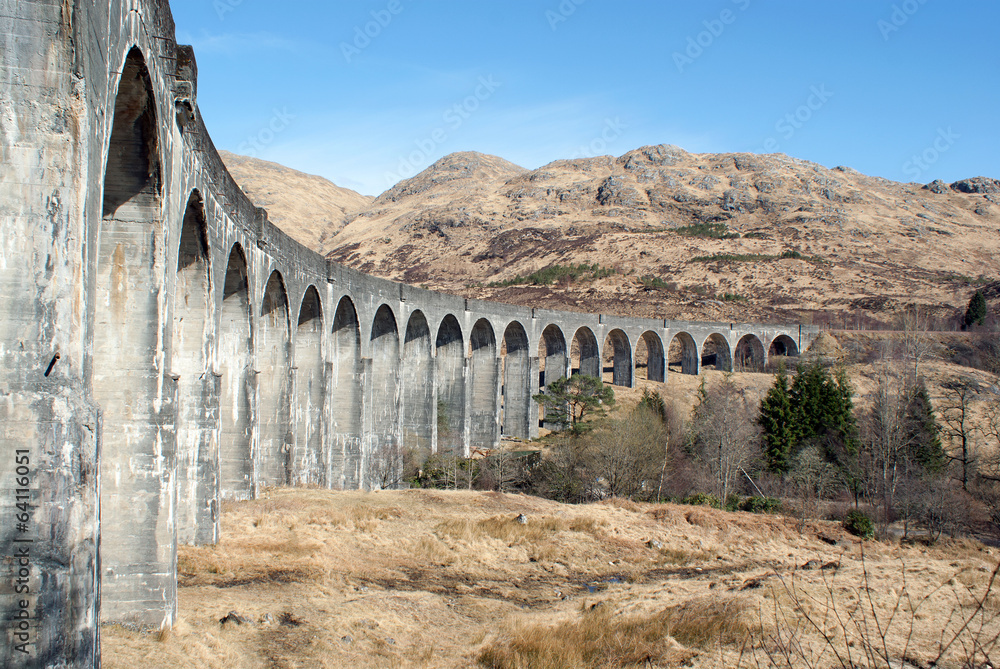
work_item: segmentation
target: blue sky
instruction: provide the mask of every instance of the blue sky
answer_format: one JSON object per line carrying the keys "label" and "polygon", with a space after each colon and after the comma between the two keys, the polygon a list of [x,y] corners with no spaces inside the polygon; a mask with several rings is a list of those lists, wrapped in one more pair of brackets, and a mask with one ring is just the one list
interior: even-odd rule
{"label": "blue sky", "polygon": [[494,154],[531,169],[561,158],[623,153],[647,144],[674,144],[692,152],[780,152],[831,167],[841,165],[898,181],[954,180],[981,175],[1000,178],[1000,2],[927,0],[707,0],[702,2],[611,0],[303,0],[281,3],[258,0],[173,0],[178,42],[194,44],[199,67],[199,106],[217,147],[273,160],[373,196],[451,152],[471,150]]}

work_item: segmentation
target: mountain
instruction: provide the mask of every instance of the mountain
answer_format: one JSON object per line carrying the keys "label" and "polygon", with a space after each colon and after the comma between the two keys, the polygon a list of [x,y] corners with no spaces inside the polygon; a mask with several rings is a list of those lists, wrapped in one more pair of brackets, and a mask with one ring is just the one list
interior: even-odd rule
{"label": "mountain", "polygon": [[350,218],[370,205],[373,199],[348,189],[340,187],[321,177],[302,173],[279,164],[223,151],[218,151],[225,165],[240,187],[255,204],[268,210],[269,219],[302,244],[318,250],[344,226]]}
{"label": "mountain", "polygon": [[[888,324],[912,304],[945,320],[963,311],[973,289],[983,288],[992,304],[1000,295],[1000,181],[979,177],[954,183],[906,184],[864,175],[845,166],[832,169],[779,154],[690,154],[676,146],[641,147],[624,155],[558,161],[531,171],[496,157],[470,152],[451,154],[367,204],[353,199],[354,213],[331,198],[331,221],[342,211],[347,223],[332,222],[322,235],[311,219],[284,214],[290,235],[308,223],[318,249],[331,258],[371,274],[467,296],[526,305],[638,316],[731,321],[769,319],[831,322],[872,317]],[[257,180],[292,201],[300,198],[289,178],[279,181]]]}

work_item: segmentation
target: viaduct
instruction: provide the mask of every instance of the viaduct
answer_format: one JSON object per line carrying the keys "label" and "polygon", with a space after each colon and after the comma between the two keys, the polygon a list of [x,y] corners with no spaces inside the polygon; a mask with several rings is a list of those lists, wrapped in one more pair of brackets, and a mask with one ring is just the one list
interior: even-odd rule
{"label": "viaduct", "polygon": [[[192,48],[178,45],[166,0],[0,0],[0,575],[0,665],[7,667],[98,667],[101,620],[169,627],[176,618],[176,546],[218,541],[220,499],[254,497],[262,486],[316,484],[336,489],[389,485],[400,450],[493,448],[502,435],[526,438],[538,435],[540,410],[531,397],[553,380],[577,372],[600,376],[608,365],[613,384],[633,387],[637,371],[659,382],[671,371],[698,375],[702,363],[729,370],[736,364],[761,370],[771,354],[795,355],[817,336],[815,328],[723,323],[687,323],[548,311],[463,299],[374,278],[329,261],[290,239],[247,199],[226,171],[198,114],[196,65]],[[671,341],[679,352],[676,369],[667,360]]]}

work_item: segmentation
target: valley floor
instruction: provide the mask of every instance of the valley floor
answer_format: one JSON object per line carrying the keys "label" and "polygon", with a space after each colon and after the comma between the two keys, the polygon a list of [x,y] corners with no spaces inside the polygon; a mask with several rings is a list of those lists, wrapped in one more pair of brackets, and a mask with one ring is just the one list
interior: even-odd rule
{"label": "valley floor", "polygon": [[[109,669],[315,667],[476,667],[486,648],[497,666],[770,666],[766,656],[795,641],[812,659],[791,666],[839,666],[833,648],[865,665],[858,626],[869,625],[869,637],[875,637],[873,611],[884,628],[895,610],[884,647],[922,667],[937,654],[940,644],[969,617],[976,618],[940,666],[958,666],[975,630],[980,641],[1000,634],[1000,597],[987,592],[1000,552],[973,542],[904,546],[859,541],[831,522],[718,511],[702,507],[610,501],[576,507],[522,495],[421,490],[368,493],[273,488],[257,501],[226,504],[223,515],[223,540],[215,547],[181,548],[179,622],[171,632],[135,632],[113,624],[102,627],[102,660]],[[570,649],[550,637],[586,627],[588,619],[601,653],[581,661],[584,643]],[[627,638],[646,625],[641,658]],[[233,610],[246,622],[219,623]],[[530,653],[544,647],[549,659]],[[820,629],[834,645],[822,643]]]}

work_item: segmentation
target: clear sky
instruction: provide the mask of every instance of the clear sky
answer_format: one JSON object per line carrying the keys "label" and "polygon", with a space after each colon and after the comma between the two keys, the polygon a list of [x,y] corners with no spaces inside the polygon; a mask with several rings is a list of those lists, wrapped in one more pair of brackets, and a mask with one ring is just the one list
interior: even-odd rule
{"label": "clear sky", "polygon": [[451,0],[172,0],[178,42],[194,44],[199,67],[199,105],[217,147],[282,163],[373,196],[454,151],[474,150],[497,155],[531,169],[561,158],[622,153],[649,144],[674,144],[692,152],[779,152],[832,167],[841,165],[898,181],[956,180],[977,175],[1000,177],[1000,6],[996,0]]}

